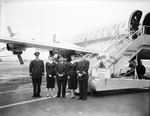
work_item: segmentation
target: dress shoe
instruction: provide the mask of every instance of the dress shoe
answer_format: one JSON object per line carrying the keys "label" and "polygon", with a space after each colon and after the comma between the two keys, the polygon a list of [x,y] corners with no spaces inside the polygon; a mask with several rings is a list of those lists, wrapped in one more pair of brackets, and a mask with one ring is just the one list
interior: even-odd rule
{"label": "dress shoe", "polygon": [[49,94],[47,94],[47,97],[49,97]]}
{"label": "dress shoe", "polygon": [[76,97],[74,96],[72,97],[70,98],[73,99]]}
{"label": "dress shoe", "polygon": [[78,100],[79,100],[83,99],[79,97]]}
{"label": "dress shoe", "polygon": [[59,98],[61,96],[56,96],[56,98]]}
{"label": "dress shoe", "polygon": [[87,98],[88,97],[84,97],[83,100],[86,100]]}
{"label": "dress shoe", "polygon": [[41,97],[40,94],[37,94],[36,97]]}
{"label": "dress shoe", "polygon": [[66,96],[61,96],[64,98],[66,98]]}
{"label": "dress shoe", "polygon": [[35,93],[32,97],[32,98],[35,97],[36,97]]}
{"label": "dress shoe", "polygon": [[50,95],[50,97],[53,97],[53,95]]}

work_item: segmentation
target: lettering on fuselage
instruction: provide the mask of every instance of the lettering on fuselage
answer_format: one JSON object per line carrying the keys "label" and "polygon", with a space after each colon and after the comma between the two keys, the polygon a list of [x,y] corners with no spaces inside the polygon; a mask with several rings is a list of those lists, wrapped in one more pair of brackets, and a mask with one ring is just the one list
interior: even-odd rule
{"label": "lettering on fuselage", "polygon": [[134,53],[138,51],[136,50],[127,50],[127,52],[134,52]]}
{"label": "lettering on fuselage", "polygon": [[126,53],[123,54],[123,56],[133,56],[136,52],[137,54],[137,50],[130,50],[132,49],[128,50],[127,49]]}
{"label": "lettering on fuselage", "polygon": [[128,53],[126,53],[122,55],[126,56],[132,56],[132,54]]}

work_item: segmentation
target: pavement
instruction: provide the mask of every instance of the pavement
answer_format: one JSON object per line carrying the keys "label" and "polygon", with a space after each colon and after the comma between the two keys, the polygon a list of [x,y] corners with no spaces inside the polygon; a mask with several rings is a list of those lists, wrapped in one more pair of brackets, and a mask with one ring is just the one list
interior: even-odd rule
{"label": "pavement", "polygon": [[[15,84],[17,83],[11,84],[12,85],[6,84],[0,87],[0,116],[93,116],[145,116],[149,116],[150,114],[150,94],[149,89],[139,90],[140,89],[134,90],[124,90],[112,91],[108,91],[94,95],[88,95],[88,99],[84,101],[82,100],[77,100],[78,96],[77,94],[75,99],[70,99],[70,94],[67,90],[66,97],[67,98],[56,98],[46,97],[46,85],[43,81],[42,87],[41,98],[32,98],[32,85],[29,81],[29,83],[19,84]],[[54,91],[54,95],[56,95],[57,91],[57,86]]]}

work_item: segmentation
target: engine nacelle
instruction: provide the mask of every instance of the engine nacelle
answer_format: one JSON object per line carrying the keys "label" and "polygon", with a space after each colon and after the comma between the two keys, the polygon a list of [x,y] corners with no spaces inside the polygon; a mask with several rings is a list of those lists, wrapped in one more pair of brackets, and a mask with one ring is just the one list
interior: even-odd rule
{"label": "engine nacelle", "polygon": [[11,49],[10,45],[8,44],[6,44],[7,50],[10,51]]}
{"label": "engine nacelle", "polygon": [[15,55],[19,55],[22,54],[22,51],[18,52],[19,51],[13,51],[14,56]]}
{"label": "engine nacelle", "polygon": [[22,54],[22,51],[25,51],[27,47],[28,46],[18,44],[14,44],[8,43],[10,44],[6,44],[6,46],[8,51],[12,51],[14,55],[15,54]]}
{"label": "engine nacelle", "polygon": [[24,64],[23,60],[21,56],[22,53],[24,53],[22,52],[26,50],[27,46],[25,45],[16,44],[12,43],[8,43],[10,44],[6,44],[7,49],[8,51],[12,51],[12,52],[15,56],[16,54],[21,65]]}

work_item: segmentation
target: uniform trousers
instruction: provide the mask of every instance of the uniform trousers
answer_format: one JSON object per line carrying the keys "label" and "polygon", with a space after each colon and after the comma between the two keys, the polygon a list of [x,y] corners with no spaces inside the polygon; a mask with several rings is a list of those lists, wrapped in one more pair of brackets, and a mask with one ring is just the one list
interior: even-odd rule
{"label": "uniform trousers", "polygon": [[88,84],[88,80],[79,80],[79,98],[84,99],[88,98],[87,97],[87,92]]}
{"label": "uniform trousers", "polygon": [[[59,80],[61,79],[57,79],[57,83],[58,89],[57,96],[60,97],[62,91],[62,97],[65,97],[66,93],[66,90],[67,78],[63,79]],[[60,78],[62,78],[61,76]],[[58,76],[58,78],[59,78],[59,77]]]}
{"label": "uniform trousers", "polygon": [[41,89],[41,84],[42,78],[32,78],[33,89],[34,95],[40,95]]}

